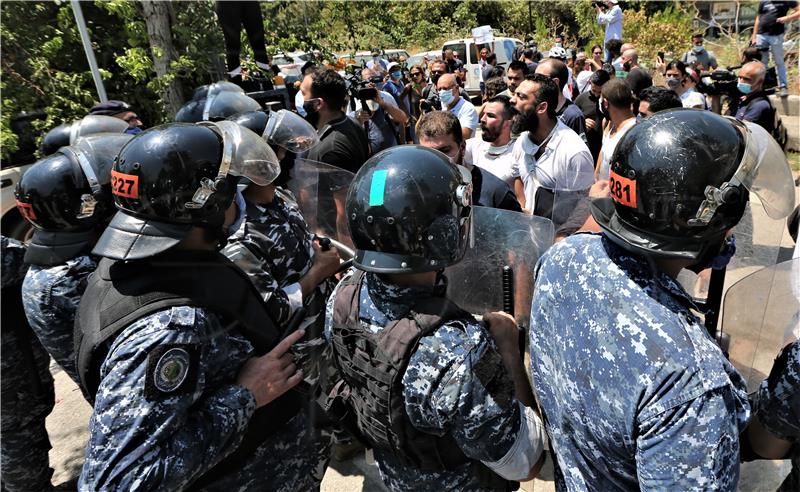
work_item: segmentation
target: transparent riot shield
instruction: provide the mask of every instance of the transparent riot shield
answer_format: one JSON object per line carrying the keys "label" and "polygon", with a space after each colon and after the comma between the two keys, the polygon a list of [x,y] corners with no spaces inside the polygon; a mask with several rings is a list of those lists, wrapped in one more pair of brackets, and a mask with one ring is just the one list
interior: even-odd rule
{"label": "transparent riot shield", "polygon": [[318,235],[327,237],[353,249],[353,244],[350,237],[348,224],[345,212],[345,202],[349,186],[354,177],[353,173],[324,163],[298,158],[292,170],[288,187],[311,231]]}
{"label": "transparent riot shield", "polygon": [[480,315],[488,311],[511,311],[520,327],[524,329],[529,325],[531,303],[533,292],[533,270],[540,256],[554,243],[554,225],[550,219],[500,209],[475,206],[472,210],[472,221],[469,246],[462,261],[446,269],[445,274],[448,280],[447,296],[462,308],[472,313]]}
{"label": "transparent riot shield", "polygon": [[730,287],[724,297],[721,332],[723,339],[728,338],[728,351],[730,360],[747,381],[749,391],[754,391],[762,380],[769,374],[774,359],[789,337],[800,335],[800,259],[795,259],[761,269],[743,278]]}

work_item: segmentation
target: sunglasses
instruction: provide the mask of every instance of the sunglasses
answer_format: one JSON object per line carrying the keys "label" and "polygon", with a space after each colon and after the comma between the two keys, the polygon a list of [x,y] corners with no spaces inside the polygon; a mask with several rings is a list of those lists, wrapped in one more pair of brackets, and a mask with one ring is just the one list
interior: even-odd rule
{"label": "sunglasses", "polygon": [[435,70],[430,72],[433,74],[438,74],[440,75],[445,73],[445,71],[437,71]]}
{"label": "sunglasses", "polygon": [[414,72],[410,74],[413,78],[414,77],[422,75],[420,72]]}
{"label": "sunglasses", "polygon": [[124,119],[124,121],[130,124],[131,123],[134,121],[138,121],[139,119],[140,118],[136,115],[132,115]]}

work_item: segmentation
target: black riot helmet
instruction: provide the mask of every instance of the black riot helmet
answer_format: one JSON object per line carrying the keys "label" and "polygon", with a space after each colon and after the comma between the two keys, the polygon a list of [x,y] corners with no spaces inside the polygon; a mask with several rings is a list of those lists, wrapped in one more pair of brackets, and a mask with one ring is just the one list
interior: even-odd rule
{"label": "black riot helmet", "polygon": [[718,252],[727,231],[739,223],[751,194],[757,196],[769,215],[774,218],[785,217],[791,210],[794,201],[791,174],[783,152],[765,130],[759,126],[723,117],[707,111],[690,109],[677,109],[661,112],[640,122],[625,134],[616,147],[611,160],[609,185],[611,198],[595,200],[592,205],[593,216],[610,239],[629,251],[651,257],[697,260],[703,260]]}
{"label": "black riot helmet", "polygon": [[60,125],[50,130],[45,136],[43,140],[41,150],[44,155],[49,155],[56,151],[60,148],[74,143],[80,137],[100,133],[124,133],[128,128],[128,123],[118,118],[104,115],[88,115],[82,119]]}
{"label": "black riot helmet", "polygon": [[194,226],[220,231],[224,222],[225,213],[232,203],[238,181],[243,177],[259,185],[270,184],[278,175],[280,170],[277,158],[267,143],[255,134],[233,122],[221,121],[190,124],[173,123],[152,128],[134,137],[120,152],[112,170],[112,191],[118,212],[107,228],[94,249],[95,254],[121,260],[132,260],[152,256],[174,246],[186,237]]}
{"label": "black riot helmet", "polygon": [[346,201],[346,210],[351,235],[356,251],[354,262],[359,269],[380,273],[404,273],[437,271],[462,260],[467,244],[471,214],[471,175],[467,169],[452,163],[447,156],[435,150],[415,145],[403,145],[384,150],[371,158],[361,167],[350,186]]}
{"label": "black riot helmet", "polygon": [[192,100],[199,100],[204,99],[211,95],[214,95],[220,92],[228,91],[233,92],[238,92],[243,94],[246,92],[241,87],[233,83],[225,81],[221,81],[214,83],[200,86],[194,90]]}
{"label": "black riot helmet", "polygon": [[98,228],[106,224],[115,211],[111,193],[111,167],[118,152],[133,136],[125,134],[102,134],[80,137],[72,145],[63,147],[54,153],[36,162],[22,177],[15,192],[18,210],[35,228],[26,256],[26,262],[42,265],[57,264],[72,258],[82,251]]}
{"label": "black riot helmet", "polygon": [[231,91],[226,90],[217,92],[213,94],[209,93],[207,97],[203,99],[190,101],[181,108],[176,115],[176,121],[180,122],[193,123],[201,121],[216,121],[223,120],[235,114],[247,111],[255,111],[261,109],[260,104],[254,99],[241,92]]}
{"label": "black riot helmet", "polygon": [[269,113],[262,110],[253,110],[251,111],[247,111],[235,114],[227,118],[228,120],[233,121],[241,125],[259,135],[263,135],[265,129],[270,115]]}

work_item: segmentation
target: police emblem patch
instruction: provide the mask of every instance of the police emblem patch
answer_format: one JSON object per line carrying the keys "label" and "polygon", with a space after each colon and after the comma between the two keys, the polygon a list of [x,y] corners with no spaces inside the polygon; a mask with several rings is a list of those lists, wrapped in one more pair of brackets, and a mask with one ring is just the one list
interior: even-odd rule
{"label": "police emblem patch", "polygon": [[151,399],[174,396],[193,391],[196,384],[196,373],[199,360],[197,347],[189,344],[172,344],[157,347],[148,354],[147,371],[145,383],[145,396]]}
{"label": "police emblem patch", "polygon": [[165,353],[158,361],[153,375],[155,387],[160,391],[165,392],[171,392],[177,389],[184,381],[189,370],[190,357],[187,351],[181,348],[172,348]]}

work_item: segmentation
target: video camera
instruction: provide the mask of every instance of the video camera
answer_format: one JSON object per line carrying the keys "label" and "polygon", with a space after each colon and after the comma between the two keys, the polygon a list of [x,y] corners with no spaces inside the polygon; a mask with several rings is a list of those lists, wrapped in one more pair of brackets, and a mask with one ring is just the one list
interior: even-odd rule
{"label": "video camera", "polygon": [[[732,98],[742,96],[737,87],[738,75],[735,71],[740,69],[742,65],[724,68],[719,68],[711,72],[700,72],[700,82],[697,86],[698,91],[704,94],[711,95],[726,95]],[[777,73],[774,66],[767,68],[765,76],[763,89],[768,95],[774,93],[778,85]]]}
{"label": "video camera", "polygon": [[598,1],[594,0],[596,1],[592,1],[592,7],[598,7],[604,10],[607,8],[606,4],[602,1]]}
{"label": "video camera", "polygon": [[374,87],[368,87],[369,84],[379,84],[383,82],[382,76],[374,76],[367,80],[361,80],[357,74],[353,74],[346,78],[346,83],[350,100],[350,110],[355,111],[355,101],[358,100],[361,102],[361,110],[371,113],[366,101],[378,98],[378,90]]}

